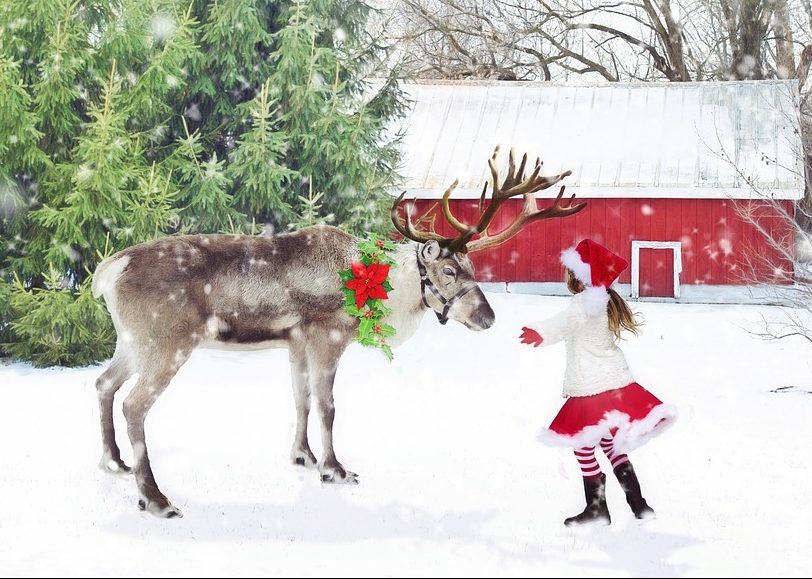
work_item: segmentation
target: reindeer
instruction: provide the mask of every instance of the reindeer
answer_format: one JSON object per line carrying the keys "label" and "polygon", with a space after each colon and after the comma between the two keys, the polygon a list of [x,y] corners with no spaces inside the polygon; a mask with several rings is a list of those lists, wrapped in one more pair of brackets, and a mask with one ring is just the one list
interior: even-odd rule
{"label": "reindeer", "polygon": [[[293,464],[317,469],[324,483],[358,483],[358,476],[340,464],[333,447],[334,380],[340,357],[356,335],[357,319],[344,312],[339,272],[358,256],[357,239],[334,227],[318,226],[273,236],[207,235],[169,236],[127,248],[103,260],[96,269],[92,284],[93,296],[103,296],[117,332],[116,348],[110,364],[97,381],[103,449],[100,467],[109,473],[134,473],[139,493],[138,508],[160,517],[179,517],[183,515],[158,488],[149,460],[144,427],[147,413],[195,348],[203,347],[288,348],[298,424],[290,456]],[[540,176],[541,163],[538,159],[530,177],[524,178],[525,154],[517,171],[511,150],[508,174],[500,186],[496,165],[498,146],[489,162],[492,178],[492,198],[475,225],[466,225],[452,215],[448,202],[457,180],[443,193],[442,213],[459,235],[450,239],[414,226],[408,206],[404,222],[397,211],[406,192],[395,201],[390,212],[394,227],[411,242],[398,247],[390,279],[394,289],[387,304],[393,312],[387,321],[397,329],[392,347],[413,336],[426,309],[433,309],[442,325],[452,318],[474,331],[487,329],[495,322],[495,314],[474,278],[474,269],[467,253],[495,246],[512,237],[530,221],[573,215],[586,205],[562,201],[563,187],[552,205],[539,210],[533,193],[559,183],[570,171],[550,177]],[[122,460],[114,435],[113,398],[124,382],[137,373],[139,377],[122,405],[135,462],[132,471]],[[523,209],[515,222],[498,234],[488,234],[488,226],[503,202],[518,195],[524,195]],[[321,426],[323,455],[318,463],[308,443],[307,427],[312,397],[315,401]],[[486,183],[479,206],[484,208]]]}

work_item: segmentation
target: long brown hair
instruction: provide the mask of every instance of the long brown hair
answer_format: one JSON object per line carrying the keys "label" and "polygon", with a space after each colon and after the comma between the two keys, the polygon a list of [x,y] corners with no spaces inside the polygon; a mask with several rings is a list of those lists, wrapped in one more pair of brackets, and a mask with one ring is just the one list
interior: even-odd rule
{"label": "long brown hair", "polygon": [[[642,321],[638,319],[638,315],[633,312],[625,300],[612,288],[608,288],[609,297],[610,297],[607,307],[607,311],[609,327],[615,336],[617,340],[621,339],[621,332],[625,330],[629,331],[636,335],[639,334],[640,328]],[[575,277],[571,270],[566,269],[566,284],[569,291],[573,294],[581,293],[584,289],[584,284]]]}

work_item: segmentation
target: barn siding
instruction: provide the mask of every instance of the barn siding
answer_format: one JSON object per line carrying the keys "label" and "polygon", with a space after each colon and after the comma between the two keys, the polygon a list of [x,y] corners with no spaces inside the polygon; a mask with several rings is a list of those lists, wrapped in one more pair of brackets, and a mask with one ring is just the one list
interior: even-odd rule
{"label": "barn siding", "polygon": [[[755,270],[758,281],[786,281],[775,278],[775,265],[790,273],[793,265],[752,226],[737,213],[736,204],[750,203],[759,223],[774,239],[791,238],[791,228],[769,203],[707,199],[663,199],[589,198],[587,207],[574,217],[537,222],[527,227],[517,236],[500,247],[471,255],[480,281],[562,281],[562,272],[559,257],[560,252],[585,237],[590,237],[630,260],[631,240],[682,241],[683,270],[680,279],[681,284],[733,284],[752,283],[754,277],[748,273],[748,262],[755,256],[759,257]],[[430,209],[435,215],[435,230],[450,237],[453,232],[443,219],[437,200],[417,200],[418,215]],[[511,200],[503,206],[494,222],[494,230],[499,231],[515,218],[522,206],[521,200]],[[452,212],[469,224],[477,214],[477,200],[451,200]],[[657,268],[655,252],[641,252],[641,271],[657,272],[665,278],[667,268]],[[791,200],[776,201],[792,216],[794,204]],[[620,278],[620,283],[630,283],[630,273],[628,269]],[[659,287],[668,282],[664,279],[655,279],[654,284]]]}

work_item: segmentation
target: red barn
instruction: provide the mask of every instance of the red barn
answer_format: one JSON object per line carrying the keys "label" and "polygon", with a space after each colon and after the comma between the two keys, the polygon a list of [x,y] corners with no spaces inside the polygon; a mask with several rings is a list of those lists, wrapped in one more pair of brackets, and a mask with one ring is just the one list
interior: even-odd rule
{"label": "red barn", "polygon": [[[588,236],[618,252],[633,264],[620,278],[621,290],[629,296],[696,299],[733,286],[768,281],[792,280],[792,219],[796,200],[802,197],[803,185],[797,105],[797,84],[793,81],[572,85],[519,82],[434,82],[406,85],[415,105],[405,124],[403,175],[408,196],[416,198],[418,210],[437,212],[436,231],[451,234],[436,206],[444,190],[457,177],[461,181],[450,202],[453,214],[469,223],[475,220],[479,195],[490,174],[486,165],[495,145],[502,145],[504,160],[508,148],[542,157],[545,175],[571,169],[574,175],[564,180],[568,192],[589,205],[574,217],[534,222],[512,240],[491,251],[473,255],[480,281],[497,283],[510,291],[560,293],[563,270],[558,260],[561,250]],[[491,231],[498,231],[520,211],[521,199],[508,201],[494,222]],[[558,187],[539,193],[537,201],[543,207],[557,192]],[[755,269],[744,267],[755,254],[761,259]]]}

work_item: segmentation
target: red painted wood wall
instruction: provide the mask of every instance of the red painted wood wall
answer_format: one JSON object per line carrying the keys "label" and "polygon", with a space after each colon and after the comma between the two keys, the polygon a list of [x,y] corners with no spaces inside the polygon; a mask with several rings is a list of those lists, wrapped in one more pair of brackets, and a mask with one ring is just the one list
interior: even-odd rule
{"label": "red painted wood wall", "polygon": [[[580,200],[589,202],[587,207],[575,216],[532,223],[513,239],[497,248],[472,255],[479,281],[561,281],[563,276],[559,258],[560,252],[586,236],[606,246],[631,262],[631,240],[682,241],[682,269],[680,284],[739,284],[760,281],[787,282],[792,270],[792,263],[750,223],[739,214],[742,209],[749,208],[761,227],[774,239],[789,244],[787,255],[791,255],[791,227],[770,203],[708,199],[671,199],[597,198]],[[659,268],[651,261],[671,256],[665,252],[642,251],[640,270],[654,272],[657,287],[670,283],[671,267]],[[478,214],[477,199],[451,200],[452,213],[464,222],[473,223]],[[450,237],[453,232],[443,219],[438,200],[417,200],[417,215],[429,210],[436,214],[435,230]],[[522,200],[510,200],[501,208],[492,225],[492,231],[498,232],[514,219],[521,208]],[[789,215],[793,215],[793,201],[776,201]],[[621,275],[620,283],[630,283],[629,269]],[[541,207],[549,200],[538,200]]]}

